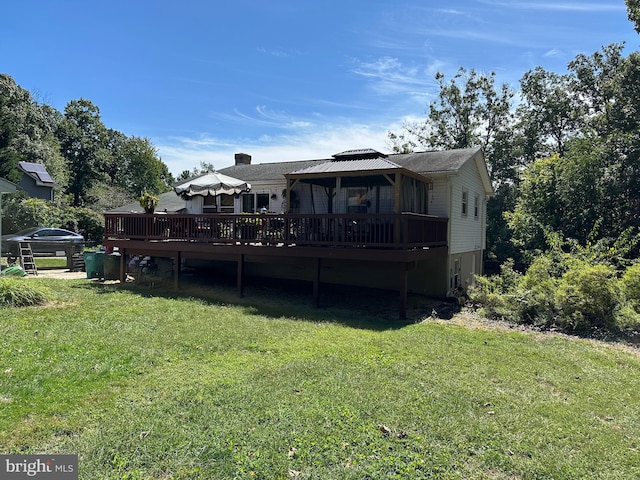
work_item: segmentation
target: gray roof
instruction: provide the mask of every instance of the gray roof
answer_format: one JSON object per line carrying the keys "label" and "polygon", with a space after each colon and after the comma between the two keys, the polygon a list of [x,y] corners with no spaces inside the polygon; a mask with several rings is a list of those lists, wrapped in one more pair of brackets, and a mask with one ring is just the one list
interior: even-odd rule
{"label": "gray roof", "polygon": [[[479,148],[433,151],[402,154],[391,154],[387,156],[386,161],[423,175],[431,175],[439,173],[452,173],[458,171],[461,166],[478,152]],[[296,161],[260,164],[236,165],[219,170],[225,174],[250,182],[270,180],[283,180],[284,174],[315,168],[329,168],[322,165],[332,162],[341,164],[350,163],[350,159],[338,162],[332,158]],[[373,162],[384,159],[369,159]]]}
{"label": "gray roof", "polygon": [[[171,191],[158,195],[159,203],[155,210],[157,212],[178,213],[182,213],[186,212],[186,200],[183,199],[173,191]],[[144,210],[138,202],[135,202],[110,210],[106,213],[144,213]]]}
{"label": "gray roof", "polygon": [[481,149],[477,148],[472,148],[468,149],[459,149],[443,151],[432,151],[390,155],[390,159],[402,166],[417,173],[426,174],[449,173],[456,172],[461,168],[463,164],[476,154]]}
{"label": "gray roof", "polygon": [[11,182],[3,178],[0,178],[0,194],[7,193],[13,193],[17,190],[18,186]]}
{"label": "gray roof", "polygon": [[301,169],[324,163],[332,159],[321,159],[317,160],[310,160],[294,161],[260,164],[236,165],[218,170],[223,174],[238,178],[251,183],[257,181],[266,181],[270,180],[283,181],[285,174]]}

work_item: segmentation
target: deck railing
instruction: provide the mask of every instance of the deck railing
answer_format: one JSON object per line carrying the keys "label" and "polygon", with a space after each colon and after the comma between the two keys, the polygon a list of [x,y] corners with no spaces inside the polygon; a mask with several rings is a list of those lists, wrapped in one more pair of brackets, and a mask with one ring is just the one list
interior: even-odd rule
{"label": "deck railing", "polygon": [[321,246],[406,249],[447,245],[447,219],[426,215],[408,213],[396,214],[219,214],[105,214],[105,240],[171,241],[200,242],[220,244]]}

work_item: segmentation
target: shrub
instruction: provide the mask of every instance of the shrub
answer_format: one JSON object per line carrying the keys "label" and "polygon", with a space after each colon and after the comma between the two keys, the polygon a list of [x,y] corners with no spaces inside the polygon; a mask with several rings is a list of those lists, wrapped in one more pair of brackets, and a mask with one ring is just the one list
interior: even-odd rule
{"label": "shrub", "polygon": [[499,275],[489,277],[477,276],[475,285],[471,286],[468,291],[469,298],[472,302],[481,305],[480,313],[491,318],[495,318],[512,322],[519,322],[523,303],[519,293],[519,285],[522,275],[513,269],[514,264],[513,260],[509,260],[501,266],[501,271]]}
{"label": "shrub", "polygon": [[617,311],[615,316],[616,326],[619,332],[629,337],[640,335],[640,315],[636,309],[629,305],[625,305],[618,311]]}
{"label": "shrub", "polygon": [[621,290],[627,302],[630,302],[636,309],[636,311],[640,313],[640,263],[635,263],[626,269],[621,279],[620,284]]}
{"label": "shrub", "polygon": [[557,289],[559,280],[557,275],[560,267],[556,259],[549,255],[544,255],[535,259],[523,277],[521,288],[523,289],[522,296],[524,298],[522,310],[522,322],[535,324],[541,326],[546,326],[551,325],[555,322],[557,315],[557,310],[554,299],[555,293]]}
{"label": "shrub", "polygon": [[16,278],[0,277],[0,307],[21,307],[41,305],[45,304],[51,297],[51,291],[45,287],[32,283],[28,280],[21,278]]}
{"label": "shrub", "polygon": [[612,267],[600,264],[594,265],[576,264],[563,275],[555,295],[555,301],[560,313],[557,321],[560,326],[569,330],[580,331],[587,331],[595,329],[615,330],[615,314],[619,304],[619,298],[615,271]]}

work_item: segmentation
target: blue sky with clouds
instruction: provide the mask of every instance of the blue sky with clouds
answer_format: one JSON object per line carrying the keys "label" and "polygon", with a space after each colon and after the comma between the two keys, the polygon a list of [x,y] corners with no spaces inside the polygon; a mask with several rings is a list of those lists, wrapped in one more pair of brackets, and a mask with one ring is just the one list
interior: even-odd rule
{"label": "blue sky with clouds", "polygon": [[0,72],[10,74],[18,84],[34,93],[37,99],[62,111],[69,100],[87,98],[99,107],[105,124],[126,134],[150,138],[174,175],[197,166],[202,161],[213,163],[218,169],[232,164],[234,152],[248,152],[256,163],[328,157],[343,150],[369,147],[388,152],[387,131],[400,132],[404,120],[422,117],[438,91],[433,76],[439,71],[451,78],[460,67],[496,73],[498,82],[510,84],[516,90],[523,73],[538,66],[561,74],[578,53],[590,54],[611,43],[627,42],[627,51],[637,50],[640,39],[627,19],[624,0],[565,1],[561,0],[241,0],[213,2],[202,0],[112,0],[105,2],[78,0],[24,0],[4,3],[0,33]]}

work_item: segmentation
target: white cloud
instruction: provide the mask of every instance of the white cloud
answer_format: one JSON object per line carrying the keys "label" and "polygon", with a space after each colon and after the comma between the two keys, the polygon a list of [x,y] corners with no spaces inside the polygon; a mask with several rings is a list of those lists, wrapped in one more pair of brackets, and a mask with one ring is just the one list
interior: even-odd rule
{"label": "white cloud", "polygon": [[423,65],[402,63],[397,57],[382,57],[373,61],[367,62],[355,60],[352,72],[364,78],[370,82],[370,86],[380,95],[407,95],[414,96],[416,91],[420,91],[420,96],[433,89],[434,85],[433,76],[438,70],[445,65],[443,61],[436,61]]}
{"label": "white cloud", "polygon": [[357,148],[372,148],[382,152],[390,152],[390,147],[387,138],[388,131],[401,132],[403,123],[406,119],[399,119],[384,125],[369,125],[350,123],[329,125],[311,130],[306,130],[296,135],[264,136],[255,139],[237,140],[224,140],[206,136],[199,138],[167,138],[154,140],[160,156],[171,172],[176,175],[199,166],[201,162],[212,163],[218,170],[234,164],[234,153],[242,152],[252,155],[252,163],[267,163],[311,159],[330,158],[334,153]]}

